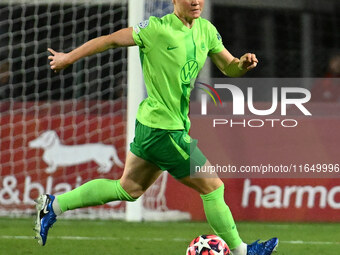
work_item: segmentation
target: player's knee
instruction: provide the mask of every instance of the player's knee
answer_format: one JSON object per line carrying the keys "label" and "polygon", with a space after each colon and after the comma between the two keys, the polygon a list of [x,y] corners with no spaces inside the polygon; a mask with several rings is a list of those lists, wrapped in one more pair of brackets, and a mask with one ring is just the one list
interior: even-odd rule
{"label": "player's knee", "polygon": [[223,183],[219,185],[215,184],[207,185],[203,187],[200,187],[198,191],[201,194],[205,195],[213,192],[219,188],[223,185]]}
{"label": "player's knee", "polygon": [[179,181],[187,186],[192,188],[201,194],[206,195],[204,194],[208,194],[216,190],[221,186],[223,185],[223,182],[218,178],[194,178],[186,177],[182,179]]}

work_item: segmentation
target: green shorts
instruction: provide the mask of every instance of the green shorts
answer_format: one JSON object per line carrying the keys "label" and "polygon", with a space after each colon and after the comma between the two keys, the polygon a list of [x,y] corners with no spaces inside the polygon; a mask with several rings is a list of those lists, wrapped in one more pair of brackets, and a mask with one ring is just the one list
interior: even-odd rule
{"label": "green shorts", "polygon": [[180,179],[190,175],[190,170],[194,171],[196,167],[200,167],[204,165],[207,159],[197,146],[197,140],[191,138],[185,130],[166,130],[147,127],[136,120],[135,133],[135,137],[133,141],[130,145],[130,151],[137,156],[146,160],[156,165],[163,170],[167,170],[171,175],[177,179]]}

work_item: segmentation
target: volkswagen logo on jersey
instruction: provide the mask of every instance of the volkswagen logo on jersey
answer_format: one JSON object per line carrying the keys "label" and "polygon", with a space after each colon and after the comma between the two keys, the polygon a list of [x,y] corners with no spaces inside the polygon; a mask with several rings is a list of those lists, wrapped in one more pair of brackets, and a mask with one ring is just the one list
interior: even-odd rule
{"label": "volkswagen logo on jersey", "polygon": [[192,80],[196,78],[198,74],[198,64],[196,60],[188,60],[185,65],[182,67],[180,75],[181,79],[184,84],[189,84],[191,81]]}

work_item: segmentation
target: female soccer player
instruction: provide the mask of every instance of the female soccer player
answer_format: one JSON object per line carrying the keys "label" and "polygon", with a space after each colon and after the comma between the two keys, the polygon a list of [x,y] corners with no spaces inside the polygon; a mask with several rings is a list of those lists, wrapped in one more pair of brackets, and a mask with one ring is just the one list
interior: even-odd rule
{"label": "female soccer player", "polygon": [[68,53],[63,53],[48,49],[52,55],[48,57],[51,69],[57,72],[65,68],[80,59],[113,48],[139,45],[142,66],[148,97],[140,104],[137,116],[134,141],[130,144],[130,151],[127,155],[124,172],[120,180],[99,179],[90,181],[71,191],[58,196],[45,194],[40,196],[37,201],[37,220],[35,228],[40,245],[45,245],[49,229],[56,220],[57,216],[66,211],[89,206],[101,205],[116,200],[134,201],[143,194],[152,183],[158,178],[162,171],[166,170],[180,182],[196,190],[201,195],[207,220],[217,235],[224,239],[232,251],[234,255],[270,255],[278,244],[278,239],[274,238],[262,243],[255,242],[249,246],[243,243],[238,233],[230,210],[224,200],[224,184],[218,177],[212,178],[190,178],[190,169],[198,169],[195,167],[210,166],[209,162],[197,146],[197,141],[191,139],[188,133],[190,126],[188,116],[191,85],[209,56],[222,73],[228,76],[235,77],[241,76],[257,66],[258,60],[254,54],[246,53],[239,59],[232,56],[224,47],[220,36],[215,27],[208,21],[200,17],[204,4],[204,0],[172,0],[174,7],[174,12],[161,18],[151,17],[147,20],[133,27],[122,29],[112,34],[96,38],[87,42],[81,46]]}

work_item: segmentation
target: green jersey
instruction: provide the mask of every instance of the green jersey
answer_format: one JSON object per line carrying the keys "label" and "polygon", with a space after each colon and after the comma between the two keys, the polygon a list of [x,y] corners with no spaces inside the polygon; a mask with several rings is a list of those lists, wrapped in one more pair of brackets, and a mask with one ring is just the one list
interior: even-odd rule
{"label": "green jersey", "polygon": [[190,127],[190,121],[188,117],[189,109],[190,92],[193,87],[195,79],[202,68],[209,54],[221,52],[224,48],[221,38],[215,27],[209,21],[202,18],[196,19],[191,29],[185,26],[175,14],[169,14],[161,18],[151,17],[135,26],[133,30],[133,38],[140,50],[140,56],[146,88],[148,96],[140,105],[138,110],[137,117],[138,121],[144,125],[153,128],[172,130],[177,130],[184,129],[188,131]]}

